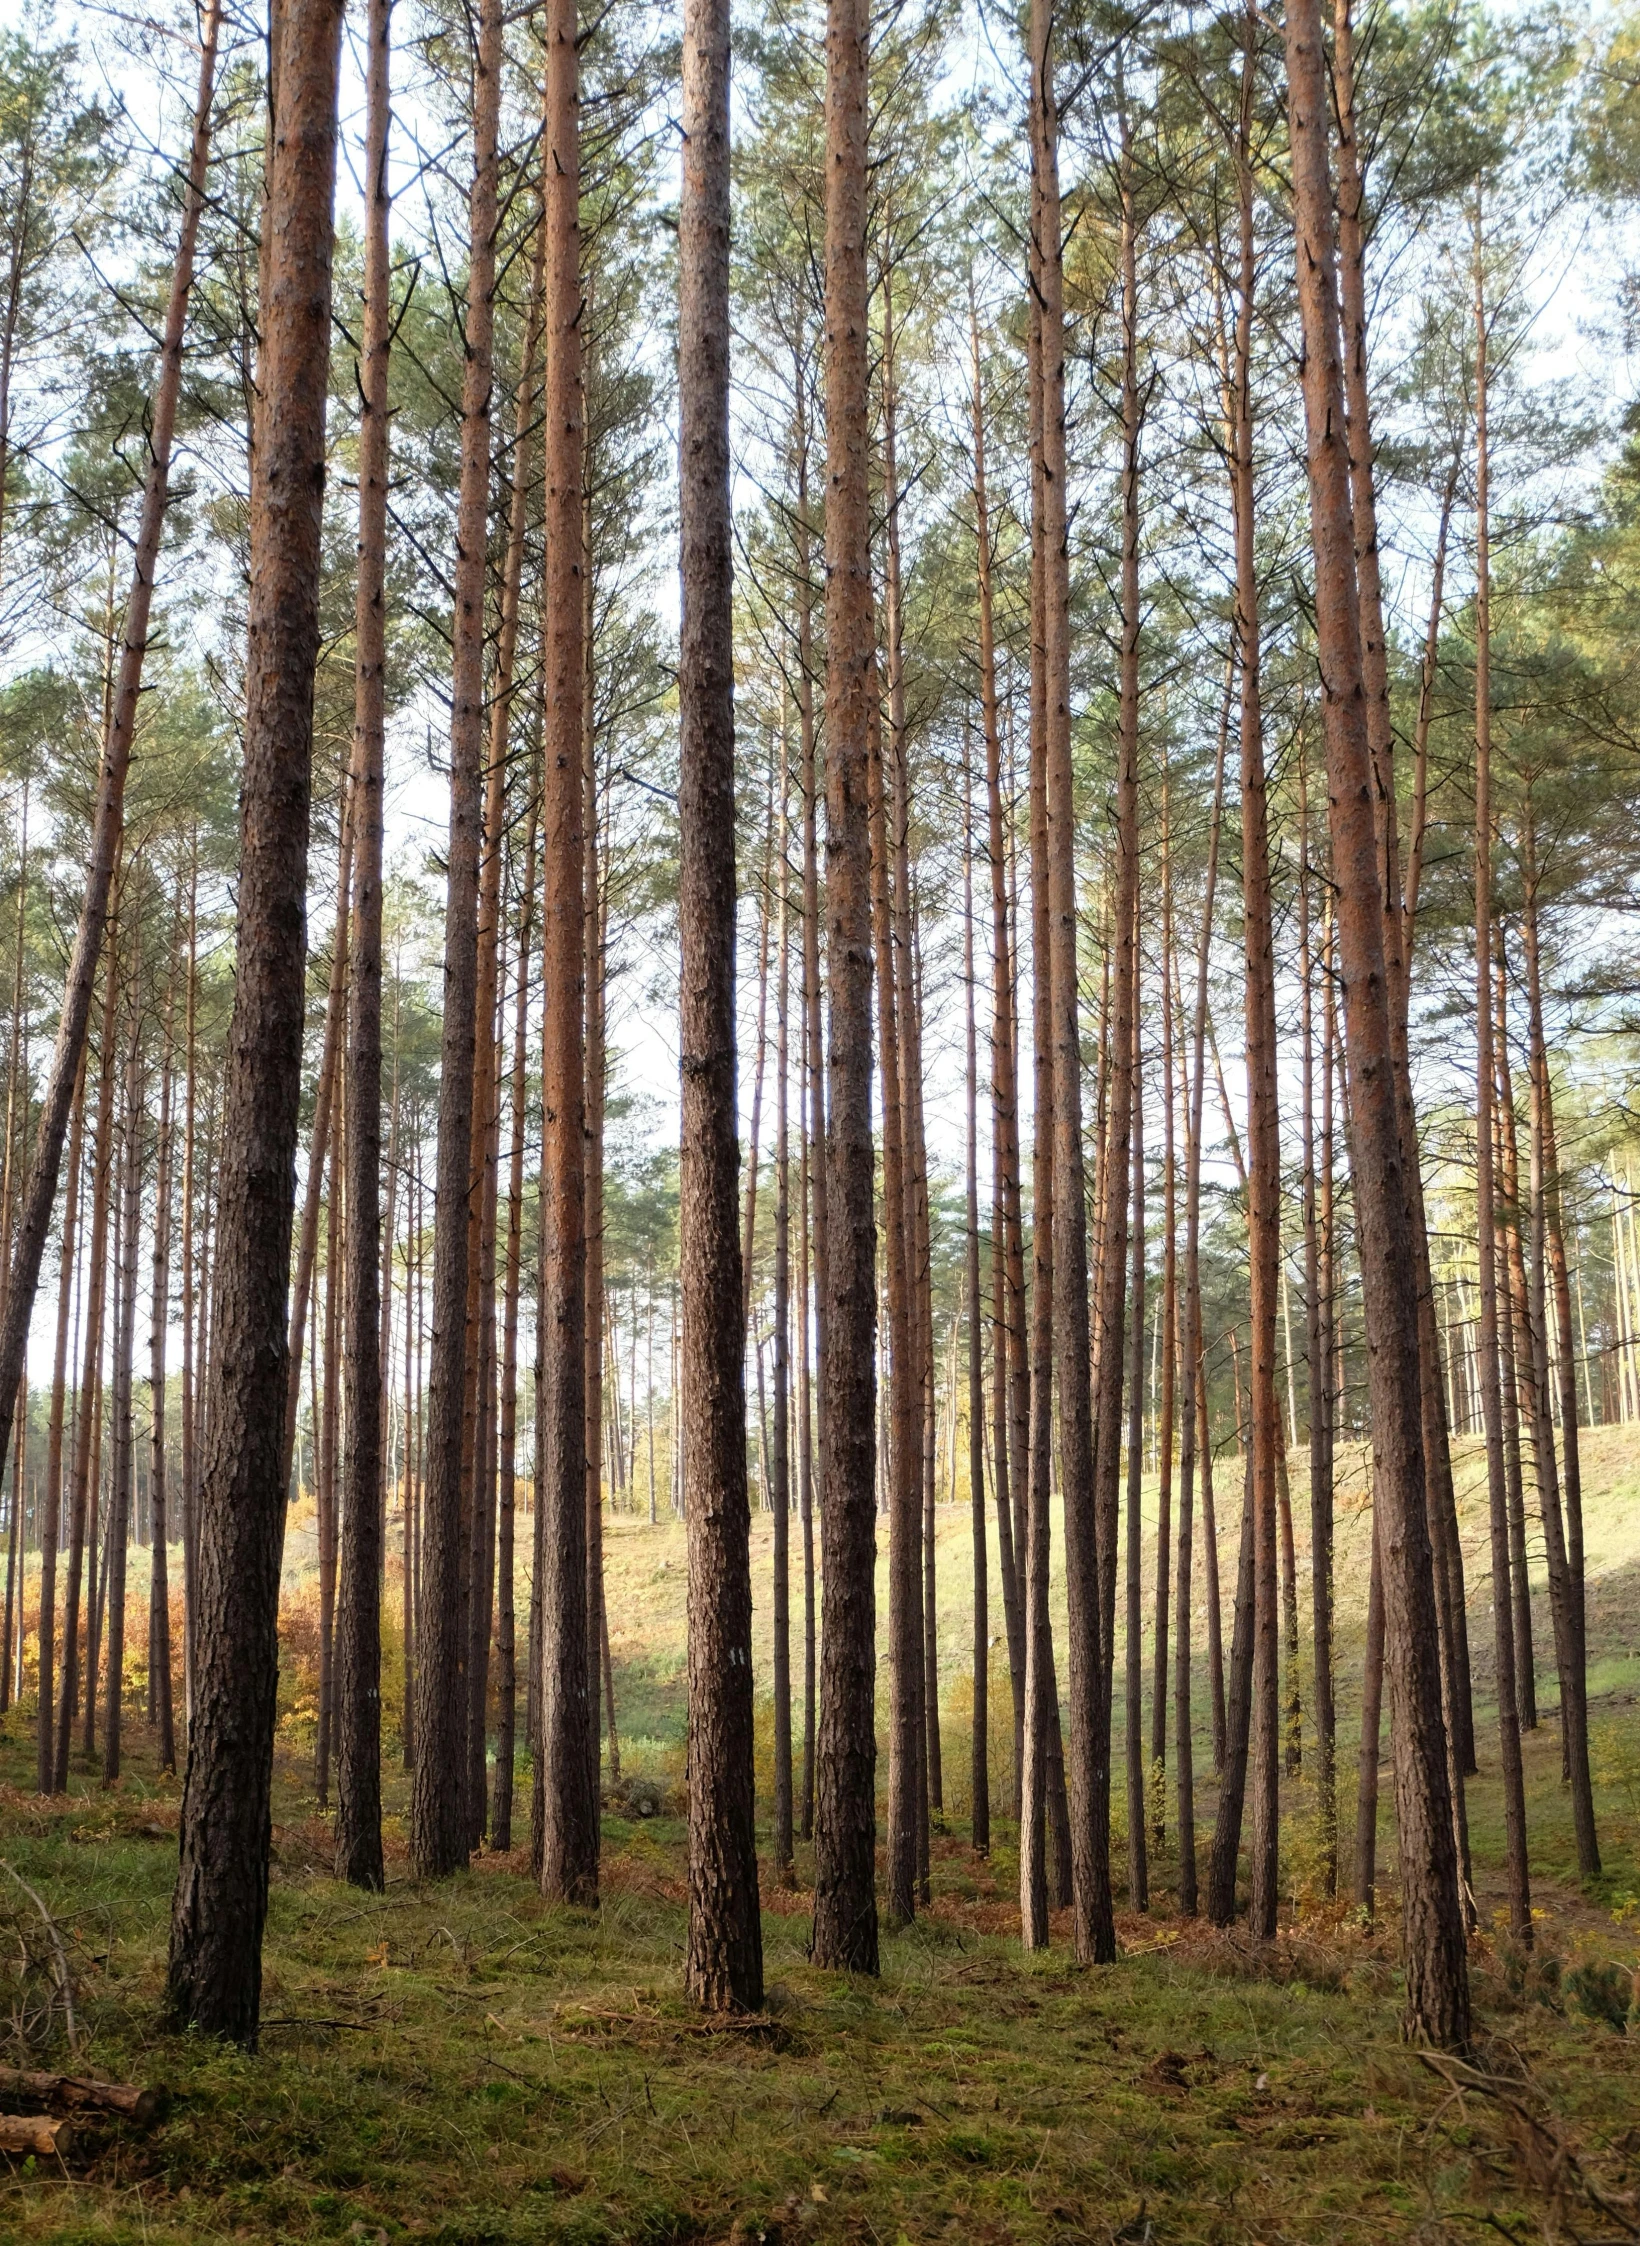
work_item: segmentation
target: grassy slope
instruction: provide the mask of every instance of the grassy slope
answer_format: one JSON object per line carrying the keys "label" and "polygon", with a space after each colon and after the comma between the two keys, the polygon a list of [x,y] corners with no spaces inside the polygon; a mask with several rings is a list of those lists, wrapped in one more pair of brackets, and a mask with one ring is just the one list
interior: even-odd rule
{"label": "grassy slope", "polygon": [[[680,2004],[681,1827],[607,1818],[605,1900],[597,1916],[544,1911],[516,1854],[427,1891],[411,1884],[393,1823],[387,1896],[365,1900],[327,1877],[328,1839],[294,1748],[281,1753],[262,2056],[252,2060],[160,2034],[157,2020],[178,1797],[142,1759],[112,1797],[80,1773],[67,1803],[39,1806],[27,1794],[31,1761],[15,1714],[0,1750],[4,1858],[45,1898],[69,1940],[87,2068],[168,2082],[178,2094],[171,2120],[155,2134],[91,2137],[70,2178],[25,2166],[0,2179],[0,2238],[153,2241],[426,2236],[456,2242],[754,2237],[778,2223],[786,2239],[1139,2240],[1302,2240],[1458,2237],[1489,2214],[1525,2238],[1554,2220],[1592,2237],[1605,2221],[1545,2197],[1543,2141],[1486,2098],[1456,2102],[1396,2040],[1394,1945],[1313,1906],[1268,1963],[1170,1919],[1165,1891],[1154,1920],[1123,1920],[1124,1962],[1106,1974],[1074,1972],[1062,1947],[1029,1962],[1012,1945],[1013,1836],[1003,1827],[991,1865],[975,1865],[955,1825],[937,1848],[934,1913],[887,1943],[881,1984],[843,1984],[806,1966],[805,1857],[794,1890],[766,1890],[771,2018],[756,2028],[704,2034]],[[1570,1838],[1548,1730],[1527,1744],[1546,1947],[1633,1963],[1640,1764],[1628,1634],[1640,1643],[1635,1445],[1615,1431],[1591,1441],[1589,1533],[1607,1891],[1583,1898],[1563,1878]],[[1477,1990],[1494,2057],[1531,2075],[1524,2104],[1578,2143],[1609,2189],[1631,2190],[1640,2042],[1543,2001],[1487,1934],[1476,1943]],[[629,1762],[663,1776],[679,1762],[683,1536],[617,1521],[609,1545],[617,1685]],[[949,1806],[966,1805],[968,1515],[957,1508],[939,1524]],[[40,2001],[51,1967],[34,1906],[0,1878],[0,2057],[21,2056],[5,2022]],[[1494,1900],[1499,1818],[1488,1741],[1471,1813],[1485,1912]],[[1359,1500],[1343,1499],[1338,1571],[1347,1665],[1360,1618]],[[1290,1791],[1291,1887],[1303,1894],[1314,1867],[1303,1782]],[[1478,1654],[1489,1632],[1474,1493],[1466,1495],[1465,1538],[1481,1588],[1471,1607]],[[768,1524],[758,1523],[757,1581],[768,1582]]]}

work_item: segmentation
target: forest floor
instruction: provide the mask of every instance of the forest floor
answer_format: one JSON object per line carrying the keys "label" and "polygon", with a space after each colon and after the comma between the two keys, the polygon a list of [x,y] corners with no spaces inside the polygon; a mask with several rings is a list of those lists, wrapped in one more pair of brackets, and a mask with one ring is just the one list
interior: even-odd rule
{"label": "forest floor", "polygon": [[[127,1776],[111,1791],[78,1762],[66,1800],[34,1799],[28,1705],[0,1723],[0,1858],[40,1900],[0,1873],[0,2058],[165,2086],[170,2110],[158,2126],[89,2128],[64,2162],[0,2162],[0,2241],[433,2240],[452,2246],[611,2241],[1109,2242],[1621,2239],[1640,2237],[1640,2032],[1621,2028],[1640,1936],[1640,1723],[1630,1636],[1640,1646],[1640,1450],[1616,1431],[1592,1443],[1589,1495],[1595,1741],[1606,1877],[1589,1893],[1576,1888],[1552,1722],[1526,1741],[1539,1946],[1528,1962],[1499,1934],[1501,1823],[1490,1716],[1470,1801],[1482,1926],[1471,1951],[1479,2031],[1473,2074],[1435,2067],[1399,2043],[1394,1895],[1373,1932],[1317,1892],[1313,1802],[1302,1777],[1287,1786],[1284,1935],[1263,1954],[1173,1915],[1171,1852],[1153,1860],[1154,1912],[1119,1915],[1122,1960],[1107,1971],[1077,1971],[1061,1919],[1050,1952],[1028,1959],[1017,1948],[1015,1832],[1002,1822],[988,1862],[967,1847],[961,1522],[942,1522],[951,1824],[935,1838],[932,1910],[884,1942],[881,1980],[843,1980],[807,1964],[809,1850],[786,1888],[765,1871],[766,2014],[730,2029],[702,2024],[683,2003],[684,1835],[677,1811],[682,1531],[620,1522],[609,1547],[628,1779],[607,1795],[601,1909],[548,1910],[531,1887],[526,1852],[481,1856],[456,1880],[421,1887],[405,1861],[403,1772],[389,1770],[388,1892],[373,1899],[335,1883],[293,1686],[280,1744],[261,2050],[255,2058],[164,2033],[158,2023],[180,1788],[155,1773],[134,1697]],[[79,2045],[68,2057],[56,1953],[41,1906],[64,1945]],[[1346,1642],[1354,1596],[1346,1525],[1339,1574]],[[1490,1637],[1483,1569],[1471,1632]]]}

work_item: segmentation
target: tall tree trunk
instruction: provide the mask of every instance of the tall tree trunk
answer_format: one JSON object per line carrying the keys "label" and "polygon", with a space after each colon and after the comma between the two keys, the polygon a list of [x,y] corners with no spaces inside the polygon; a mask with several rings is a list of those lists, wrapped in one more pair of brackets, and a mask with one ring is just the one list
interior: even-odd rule
{"label": "tall tree trunk", "polygon": [[467,1578],[465,1806],[467,1844],[475,1849],[483,1838],[487,1809],[486,1728],[496,1540],[495,1241],[498,1186],[501,1043],[499,1012],[507,785],[523,562],[528,508],[544,271],[545,227],[537,222],[517,388],[507,538],[500,569],[499,626],[487,713],[488,731],[477,903],[472,1132],[469,1156],[467,1255],[462,1421],[462,1493],[468,1516],[463,1537]]}
{"label": "tall tree trunk", "polygon": [[1382,1693],[1384,1673],[1385,1627],[1383,1572],[1374,1511],[1363,1676],[1361,1730],[1359,1751],[1353,1885],[1356,1904],[1370,1922],[1374,1915],[1376,1899],[1376,1848],[1378,1815]]}
{"label": "tall tree trunk", "polygon": [[[1161,1374],[1157,1443],[1158,1475],[1158,1528],[1156,1574],[1156,1633],[1152,1696],[1152,1763],[1165,1768],[1168,1673],[1168,1604],[1178,1336],[1173,971],[1173,907],[1169,778],[1164,745],[1161,790],[1162,927],[1161,932],[1161,1027],[1163,1075],[1163,1263],[1160,1314]],[[1154,1837],[1158,1846],[1163,1842],[1163,1794],[1156,1796]],[[1188,1613],[1179,1614],[1178,1629],[1188,1630]]]}
{"label": "tall tree trunk", "polygon": [[344,1194],[345,1124],[331,1145],[325,1215],[324,1321],[321,1374],[318,1351],[310,1352],[316,1387],[314,1430],[317,1459],[316,1515],[319,1610],[319,1662],[316,1758],[316,1792],[321,1813],[328,1809],[334,1706],[334,1637],[338,1547],[338,1500],[340,1428],[340,1367],[343,1277],[342,1266],[342,1203]]}
{"label": "tall tree trunk", "polygon": [[286,1331],[304,995],[306,888],[329,333],[340,8],[331,0],[281,0],[276,20],[277,98],[264,226],[270,244],[262,309],[257,440],[253,456],[236,986],[229,1044],[218,1193],[215,1341],[198,1531],[201,1639],[170,1943],[167,2010],[175,2021],[252,2044],[258,2027],[262,1933],[267,1909],[269,1807],[277,1676],[277,1609],[285,1498],[283,1459]]}
{"label": "tall tree trunk", "polygon": [[[824,1410],[812,1408],[824,1399],[829,1279],[824,1030],[821,999],[817,824],[818,802],[813,677],[813,590],[808,478],[809,458],[808,370],[801,340],[794,351],[794,442],[797,476],[797,505],[795,517],[800,781],[803,804],[802,882],[803,1010],[808,1107],[804,1123],[803,1358],[801,1509],[804,1562],[805,1711],[800,1831],[806,1841],[814,1832],[817,1662],[813,1533],[814,1453],[823,1485],[827,1437]],[[812,1261],[812,1358],[810,1351],[810,1274]]]}
{"label": "tall tree trunk", "polygon": [[[964,759],[964,954],[966,1093],[966,1202],[965,1275],[969,1435],[968,1453],[973,1550],[973,1705],[971,1736],[971,1842],[976,1854],[987,1855],[990,1847],[988,1554],[985,1503],[985,1435],[977,1141],[978,1099],[973,880],[973,816],[971,764]],[[1000,1253],[1001,1242],[993,1236],[993,1257]]]}
{"label": "tall tree trunk", "polygon": [[876,684],[870,550],[870,451],[867,385],[866,161],[869,10],[864,0],[827,0],[826,139],[826,646],[827,954],[830,1003],[826,1156],[827,1280],[824,1336],[822,1492],[823,1598],[815,1835],[814,1960],[821,1966],[877,1972],[874,1776],[875,1168],[871,1118],[871,957],[867,737]]}
{"label": "tall tree trunk", "polygon": [[[1500,1291],[1499,1360],[1511,1566],[1511,1605],[1515,1650],[1517,1711],[1523,1733],[1538,1726],[1532,1606],[1527,1552],[1524,1453],[1535,1413],[1526,1322],[1525,1277],[1519,1230],[1519,1180],[1511,1069],[1509,1063],[1503,925],[1495,918],[1493,931],[1494,1047],[1493,1161],[1499,1211],[1494,1227],[1496,1285]],[[1541,1492],[1541,1466],[1534,1457],[1537,1485]]]}
{"label": "tall tree trunk", "polygon": [[1406,2024],[1409,2034],[1442,2046],[1462,2045],[1469,2032],[1468,1986],[1446,1754],[1429,1521],[1426,1507],[1416,1290],[1383,947],[1384,901],[1378,866],[1344,418],[1324,59],[1317,0],[1291,0],[1285,26],[1300,305],[1305,348],[1303,381],[1332,832],[1349,1058],[1353,1161],[1374,1433],[1379,1458],[1374,1490],[1384,1529],[1387,1642],[1396,1703],[1396,1782],[1402,1865]]}
{"label": "tall tree trunk", "polygon": [[166,1343],[169,1324],[173,1154],[174,1015],[178,914],[173,924],[166,999],[157,1149],[151,1292],[150,1361],[151,1440],[149,1494],[151,1562],[150,1607],[150,1696],[157,1732],[157,1755],[160,1769],[174,1772],[176,1762],[167,1543],[169,1537],[166,1434]]}
{"label": "tall tree trunk", "polygon": [[996,674],[991,531],[985,467],[985,428],[977,313],[970,280],[970,328],[974,367],[972,418],[981,713],[984,742],[992,916],[991,1099],[992,1111],[992,1308],[994,1473],[1002,1599],[1014,1722],[1013,1807],[1019,1817],[1024,1734],[1024,1622],[1018,1570],[1025,1554],[1015,1549],[1012,1510],[1013,1482],[1024,1473],[1025,1461],[1010,1448],[1010,1373],[1014,1357],[1023,1352],[1023,1273],[1019,1247],[1020,1151],[1013,1011],[1014,996],[1002,782],[1002,745]]}
{"label": "tall tree trunk", "polygon": [[[478,896],[483,827],[486,541],[490,469],[503,12],[501,0],[482,0],[473,55],[473,172],[468,204],[469,249],[454,600],[450,804],[434,1238],[433,1307],[424,1531],[424,1580],[418,1651],[417,1756],[410,1815],[411,1858],[420,1877],[447,1875],[466,1862],[470,1844],[469,1735],[472,1484],[462,1479],[469,1353],[468,1313],[475,1075],[480,1040],[493,1040],[493,1024],[478,1013]],[[579,792],[578,724],[573,776]]]}
{"label": "tall tree trunk", "polygon": [[1051,1534],[1053,1327],[1053,1074],[1046,761],[1045,562],[1041,300],[1037,279],[1040,262],[1040,189],[1033,140],[1032,213],[1028,306],[1031,535],[1029,802],[1033,1082],[1032,1208],[1028,1427],[1024,1551],[1025,1705],[1019,1863],[1022,1944],[1028,1951],[1047,1947],[1049,1939],[1046,1840],[1050,1734],[1058,1713],[1048,1601]]}
{"label": "tall tree trunk", "polygon": [[886,785],[881,724],[874,704],[867,717],[870,804],[872,925],[876,965],[881,1078],[882,1183],[887,1341],[890,1718],[888,1810],[887,1907],[891,1921],[904,1924],[916,1910],[922,1766],[919,1743],[922,1726],[921,1508],[918,1369],[908,1268],[910,1226],[906,1204],[905,1114],[899,1036],[901,1010],[896,984]]}
{"label": "tall tree trunk", "polygon": [[70,1552],[63,1625],[64,1653],[59,1721],[52,1791],[66,1791],[74,1724],[81,1697],[79,1615],[83,1577],[87,1620],[85,1639],[92,1692],[96,1688],[91,1626],[96,1563],[94,1439],[98,1421],[97,1391],[102,1357],[115,1091],[117,946],[107,947],[100,1038],[97,1124],[93,1147],[89,1283],[70,1490]]}
{"label": "tall tree trunk", "polygon": [[382,885],[385,686],[385,580],[389,445],[388,384],[391,342],[390,186],[389,173],[391,0],[368,0],[364,324],[356,375],[360,401],[358,559],[355,611],[355,698],[350,801],[355,836],[344,1136],[346,1163],[346,1433],[341,1490],[342,1538],[336,1685],[337,1795],[336,1870],[348,1882],[372,1892],[384,1885],[380,1822],[381,1674],[380,1614],[383,1556],[383,1395],[389,1374],[382,1345],[382,1231],[380,1201],[382,1033]]}
{"label": "tall tree trunk", "polygon": [[180,1255],[181,1267],[180,1500],[183,1571],[183,1666],[185,1722],[191,1729],[195,1656],[196,1568],[196,1407],[194,1213],[197,1101],[196,1043],[198,964],[197,950],[198,828],[195,822],[191,842],[188,908],[188,956],[185,1004],[185,1071]]}
{"label": "tall tree trunk", "polygon": [[1125,1650],[1126,1720],[1125,1739],[1129,1908],[1148,1911],[1148,1769],[1143,1736],[1142,1474],[1143,1462],[1142,1354],[1144,1345],[1146,1272],[1145,1154],[1143,1128],[1143,1074],[1140,1054],[1136,1051],[1132,1077],[1132,1164],[1133,1170],[1132,1263],[1129,1308],[1131,1325],[1127,1441]]}
{"label": "tall tree trunk", "polygon": [[36,1786],[42,1796],[55,1790],[55,1662],[56,1572],[64,1499],[63,1457],[70,1326],[75,1294],[76,1251],[79,1239],[85,1104],[86,1050],[83,1046],[68,1143],[68,1166],[60,1246],[58,1311],[49,1425],[44,1519],[42,1524]]}
{"label": "tall tree trunk", "polygon": [[[789,780],[786,729],[783,715],[780,746],[776,1003],[776,1081],[774,1314],[773,1359],[774,1412],[771,1463],[773,1570],[772,1596],[773,1652],[775,1861],[781,1870],[792,1864],[795,1826],[792,1764],[789,1530],[791,1507],[790,1442],[790,1246],[789,1029],[790,961],[788,822]],[[651,1436],[650,1485],[653,1503],[653,1453]]]}
{"label": "tall tree trunk", "polygon": [[[1538,869],[1534,815],[1529,791],[1521,835],[1524,900],[1523,929],[1527,986],[1531,1131],[1530,1219],[1532,1231],[1531,1314],[1540,1416],[1538,1443],[1546,1474],[1542,1495],[1552,1585],[1557,1574],[1562,1586],[1556,1617],[1563,1729],[1580,1879],[1598,1878],[1600,1863],[1589,1762],[1580,1470],[1575,1367],[1555,1147],[1551,1084],[1544,1028],[1538,909]],[[1549,1423],[1548,1278],[1552,1269],[1558,1340],[1564,1515],[1556,1482],[1553,1432]]]}
{"label": "tall tree trunk", "polygon": [[917,1199],[916,1111],[920,1079],[912,956],[904,681],[898,519],[897,410],[892,245],[885,234],[880,288],[883,308],[882,390],[885,502],[883,553],[888,739],[875,730],[877,788],[873,806],[873,917],[878,969],[879,1033],[882,1061],[883,1200],[889,1341],[890,1729],[888,1903],[891,1919],[908,1920],[924,1892],[931,1723],[925,1650],[923,1452],[924,1384],[927,1370]]}
{"label": "tall tree trunk", "polygon": [[117,1259],[117,1297],[114,1336],[111,1424],[111,1474],[107,1532],[107,1672],[105,1692],[103,1783],[110,1787],[121,1775],[127,1567],[134,1497],[135,1459],[132,1395],[139,1238],[144,1167],[144,1088],[142,1058],[142,1009],[137,984],[141,971],[139,922],[131,930],[131,1028],[125,1068],[124,1139],[120,1160],[122,1197]]}
{"label": "tall tree trunk", "polygon": [[[585,1187],[586,1509],[589,1672],[588,1747],[595,1798],[599,1790],[600,1650],[607,1638],[603,1565],[603,1320],[599,1312],[606,1299],[604,1232],[604,1126],[607,1068],[605,945],[605,893],[600,868],[600,816],[593,692],[594,620],[589,499],[583,498],[583,526],[589,552],[583,587],[584,694],[582,720],[584,997],[585,1001]],[[629,1462],[621,1459],[620,1387],[617,1358],[610,1387],[615,1405],[612,1439],[618,1473],[612,1477],[611,1504],[624,1468],[629,1483]],[[611,1682],[608,1730],[612,1780],[620,1776]],[[614,1342],[613,1301],[609,1300],[610,1340]]]}
{"label": "tall tree trunk", "polygon": [[1476,359],[1476,539],[1475,788],[1476,1195],[1480,1309],[1479,1347],[1490,1516],[1496,1680],[1504,1798],[1507,1877],[1512,1934],[1525,1945],[1533,1938],[1512,1610],[1513,1596],[1501,1381],[1494,1164],[1495,1063],[1491,951],[1493,933],[1492,868],[1489,522],[1488,369],[1481,216],[1476,202],[1473,269]]}
{"label": "tall tree trunk", "polygon": [[528,1103],[527,1054],[539,798],[537,781],[532,780],[519,904],[517,975],[512,1055],[507,1237],[505,1253],[499,1475],[497,1653],[498,1665],[498,1708],[496,1762],[490,1817],[490,1844],[498,1853],[511,1849],[516,1731],[515,1556],[518,1313],[522,1266],[524,1158]]}
{"label": "tall tree trunk", "polygon": [[[1053,1329],[1059,1376],[1060,1455],[1065,1517],[1069,1658],[1071,1824],[1075,1950],[1081,1962],[1112,1962],[1116,1954],[1109,1871],[1110,1662],[1114,1609],[1132,1026],[1137,973],[1123,957],[1114,1009],[1110,1144],[1107,1157],[1098,1410],[1090,1386],[1089,1280],[1084,1176],[1071,722],[1062,229],[1058,168],[1058,111],[1047,0],[1033,0],[1030,35],[1041,349],[1047,817],[1050,903],[1054,1146]],[[1135,959],[1138,661],[1138,403],[1124,392],[1123,615],[1118,802],[1117,944]],[[1125,274],[1124,305],[1134,300]]]}
{"label": "tall tree trunk", "polygon": [[[167,302],[148,440],[149,463],[134,551],[118,672],[109,703],[83,897],[53,1055],[40,1108],[34,1151],[17,1223],[0,1321],[0,1470],[9,1444],[43,1254],[56,1197],[63,1148],[89,1028],[98,960],[102,948],[122,836],[124,794],[136,725],[160,541],[169,493],[169,472],[181,381],[182,351],[200,216],[204,206],[220,23],[220,0],[207,0],[201,27],[200,69],[179,237]],[[4,452],[0,448],[0,506],[4,498]],[[9,408],[0,425],[9,430]]]}
{"label": "tall tree trunk", "polygon": [[536,1760],[542,1799],[541,1886],[548,1899],[589,1904],[597,1897],[599,1850],[595,1713],[590,1700],[590,1669],[598,1649],[588,1597],[586,1414],[586,1166],[584,706],[588,657],[583,582],[588,567],[582,495],[585,424],[581,321],[578,21],[574,0],[551,0],[544,17],[547,78],[543,169],[547,259],[545,315],[547,718],[543,812],[545,1002],[543,1088],[541,1367],[536,1442],[547,1460],[541,1481],[542,1625],[541,1748]]}
{"label": "tall tree trunk", "polygon": [[1332,1670],[1333,1471],[1330,1378],[1331,1304],[1323,1292],[1316,1163],[1310,834],[1305,739],[1300,734],[1297,757],[1300,861],[1298,907],[1301,1049],[1301,1151],[1311,1537],[1312,1617],[1312,1691],[1316,1728],[1316,1796],[1324,1891],[1331,1898],[1337,1887],[1336,1735]]}
{"label": "tall tree trunk", "polygon": [[[1351,0],[1334,0],[1333,86],[1339,129],[1338,234],[1340,287],[1345,339],[1343,381],[1348,413],[1351,492],[1367,731],[1375,782],[1393,1054],[1415,1271],[1428,1518],[1434,1564],[1449,1782],[1461,1878],[1467,1887],[1467,1826],[1463,1795],[1463,1773],[1474,1765],[1462,1555],[1440,1379],[1440,1364],[1408,1045],[1412,911],[1403,908],[1394,755],[1377,536],[1374,452],[1367,367],[1364,202],[1354,115],[1354,50]],[[1423,753],[1420,747],[1414,827],[1422,830]]]}
{"label": "tall tree trunk", "polygon": [[341,806],[336,909],[319,1069],[298,1240],[287,1352],[288,1372],[283,1460],[285,1484],[289,1490],[295,1454],[305,1339],[310,1311],[316,1316],[319,1227],[324,1208],[326,1171],[331,1165],[332,1120],[345,1040],[353,848],[353,818],[347,781],[344,777]]}
{"label": "tall tree trunk", "polygon": [[1262,718],[1251,365],[1256,274],[1251,143],[1258,22],[1250,2],[1245,22],[1238,152],[1239,269],[1233,351],[1232,481],[1236,562],[1235,622],[1241,686],[1240,726],[1248,1148],[1249,1310],[1254,1568],[1252,1711],[1252,1848],[1249,1928],[1255,1940],[1269,1940],[1277,1930],[1280,1746],[1277,1550],[1277,1453],[1284,1445],[1276,1386],[1276,1328],[1280,1250],[1280,1159],[1272,897]]}

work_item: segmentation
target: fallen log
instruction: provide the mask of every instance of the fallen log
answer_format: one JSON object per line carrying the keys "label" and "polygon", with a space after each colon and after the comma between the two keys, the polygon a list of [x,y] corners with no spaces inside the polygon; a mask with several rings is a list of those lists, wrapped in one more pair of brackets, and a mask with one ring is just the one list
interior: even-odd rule
{"label": "fallen log", "polygon": [[46,2116],[0,2115],[0,2153],[66,2156],[72,2146],[75,2132],[73,2123],[69,2119]]}
{"label": "fallen log", "polygon": [[23,2070],[0,2064],[0,2098],[18,2097],[68,2111],[115,2114],[145,2126],[158,2116],[165,2100],[163,2091],[49,2072]]}

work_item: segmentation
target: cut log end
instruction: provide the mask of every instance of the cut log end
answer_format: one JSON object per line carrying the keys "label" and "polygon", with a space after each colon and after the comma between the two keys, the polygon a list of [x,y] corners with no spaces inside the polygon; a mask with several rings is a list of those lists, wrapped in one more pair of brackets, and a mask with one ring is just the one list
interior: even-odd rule
{"label": "cut log end", "polygon": [[0,2115],[0,2151],[9,2154],[66,2157],[74,2142],[75,2124],[69,2119],[44,2116]]}

